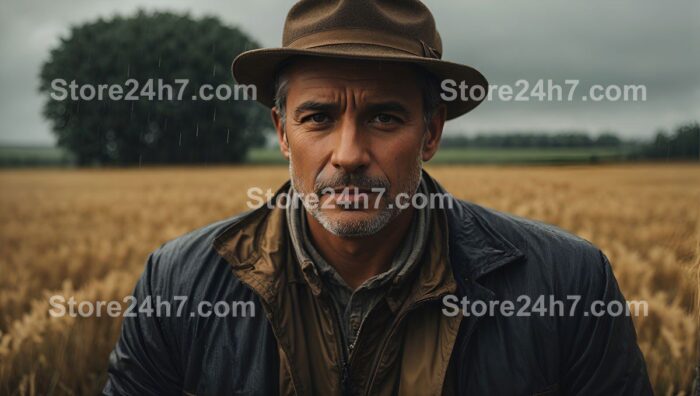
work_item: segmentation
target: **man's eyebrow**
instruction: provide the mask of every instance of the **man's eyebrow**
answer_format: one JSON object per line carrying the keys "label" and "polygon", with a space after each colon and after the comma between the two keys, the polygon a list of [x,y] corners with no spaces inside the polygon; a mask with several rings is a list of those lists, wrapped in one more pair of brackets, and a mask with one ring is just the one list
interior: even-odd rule
{"label": "man's eyebrow", "polygon": [[[397,101],[388,101],[386,102],[371,103],[363,110],[369,113],[394,112],[405,114],[409,114],[411,112],[403,104]],[[327,103],[310,100],[302,103],[294,109],[294,117],[297,118],[304,112],[313,111],[324,112],[329,113],[336,109],[336,105],[333,103]]]}
{"label": "man's eyebrow", "polygon": [[367,106],[366,111],[370,113],[388,112],[396,112],[405,114],[409,114],[411,112],[403,104],[397,101],[389,101],[383,102],[373,103]]}
{"label": "man's eyebrow", "polygon": [[301,104],[295,108],[294,113],[296,119],[303,113],[308,111],[312,111],[331,112],[335,107],[335,105],[331,103],[326,103],[315,101],[306,101]]}

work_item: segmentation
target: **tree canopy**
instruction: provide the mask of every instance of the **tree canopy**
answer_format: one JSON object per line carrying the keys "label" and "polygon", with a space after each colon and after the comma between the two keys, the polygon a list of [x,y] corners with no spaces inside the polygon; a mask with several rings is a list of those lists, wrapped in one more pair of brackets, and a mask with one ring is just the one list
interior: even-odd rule
{"label": "tree canopy", "polygon": [[[70,33],[51,52],[40,73],[40,91],[48,95],[42,112],[50,121],[59,145],[73,153],[80,164],[200,163],[239,162],[244,160],[248,147],[264,143],[264,130],[270,127],[269,116],[262,106],[250,100],[219,99],[205,100],[192,98],[205,83],[215,88],[223,84],[233,88],[234,83],[229,67],[235,55],[260,46],[237,28],[227,26],[215,17],[195,18],[187,14],[180,15],[167,12],[148,13],[140,11],[130,17],[116,16],[109,19],[101,19],[70,28]],[[120,85],[124,94],[122,100],[113,100],[103,91],[104,97],[88,99],[91,90],[74,90],[72,96],[67,84],[73,82],[79,86]],[[137,100],[125,100],[130,92]]]}

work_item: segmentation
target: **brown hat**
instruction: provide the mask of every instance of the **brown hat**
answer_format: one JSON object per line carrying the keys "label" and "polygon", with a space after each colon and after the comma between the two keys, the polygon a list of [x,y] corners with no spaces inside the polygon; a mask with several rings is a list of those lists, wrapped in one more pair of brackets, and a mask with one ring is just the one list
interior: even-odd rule
{"label": "brown hat", "polygon": [[[295,55],[405,62],[412,63],[420,66],[440,79],[452,79],[458,82],[464,81],[469,87],[480,85],[487,93],[488,83],[484,76],[472,67],[442,60],[442,42],[431,13],[425,5],[417,0],[301,0],[292,7],[286,18],[283,35],[282,48],[268,48],[246,51],[235,58],[232,65],[232,72],[238,84],[254,84],[257,89],[257,100],[268,107],[274,106],[274,77],[280,64]],[[483,99],[458,100],[446,102],[447,119],[453,119],[475,108]]]}

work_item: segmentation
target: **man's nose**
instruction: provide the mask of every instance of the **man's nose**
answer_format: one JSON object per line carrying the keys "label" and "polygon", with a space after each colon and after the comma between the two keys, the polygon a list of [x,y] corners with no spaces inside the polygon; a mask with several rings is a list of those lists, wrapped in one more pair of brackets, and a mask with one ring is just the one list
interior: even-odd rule
{"label": "man's nose", "polygon": [[335,168],[341,168],[348,173],[361,170],[369,165],[370,159],[370,154],[368,150],[366,136],[354,121],[345,121],[337,133],[337,139],[331,160],[332,164]]}

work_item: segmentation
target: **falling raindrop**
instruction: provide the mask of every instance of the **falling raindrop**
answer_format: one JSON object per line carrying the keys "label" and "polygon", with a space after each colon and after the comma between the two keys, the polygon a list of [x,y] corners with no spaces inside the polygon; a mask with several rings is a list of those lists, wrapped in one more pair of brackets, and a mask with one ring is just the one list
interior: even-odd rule
{"label": "falling raindrop", "polygon": [[196,125],[196,137],[198,137],[199,129],[198,122]]}
{"label": "falling raindrop", "polygon": [[227,129],[227,135],[226,142],[228,145],[229,141],[230,134],[230,130],[228,127]]}
{"label": "falling raindrop", "polygon": [[182,136],[182,132],[180,130],[179,137],[179,141],[178,145],[181,146],[181,142],[182,138],[181,140]]}
{"label": "falling raindrop", "polygon": [[214,108],[213,117],[212,121],[213,123],[216,119],[216,110],[218,109]]}
{"label": "falling raindrop", "polygon": [[212,67],[213,71],[212,76],[215,77],[216,75],[216,65],[213,65],[213,69]]}

